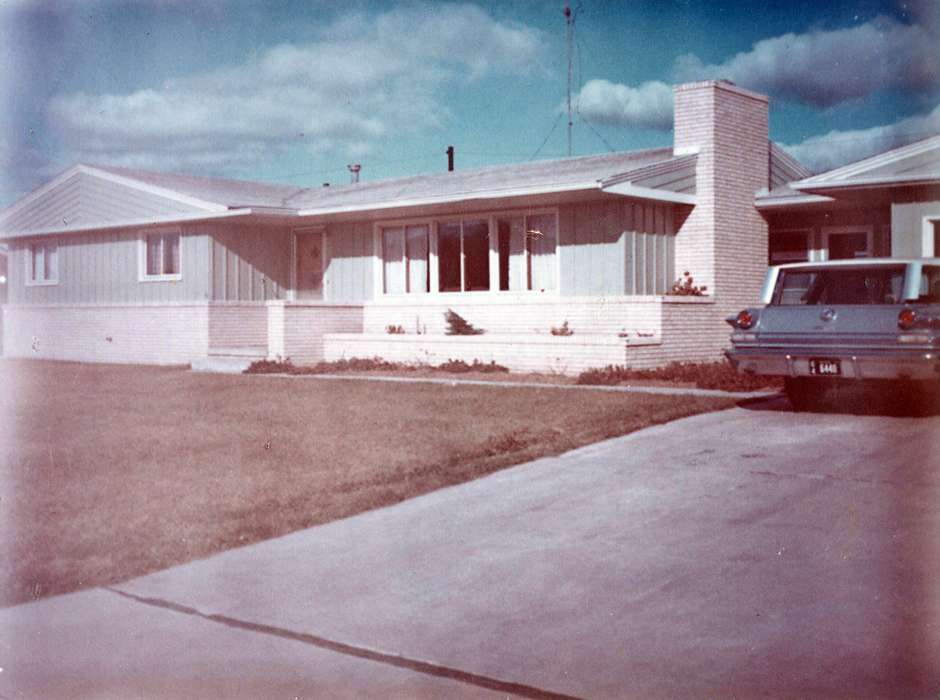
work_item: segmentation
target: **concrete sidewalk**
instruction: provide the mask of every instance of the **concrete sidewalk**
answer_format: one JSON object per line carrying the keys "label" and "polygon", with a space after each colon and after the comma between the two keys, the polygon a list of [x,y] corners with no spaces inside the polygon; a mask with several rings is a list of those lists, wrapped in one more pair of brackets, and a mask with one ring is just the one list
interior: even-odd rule
{"label": "concrete sidewalk", "polygon": [[455,697],[517,694],[530,697],[782,697],[935,696],[940,688],[940,419],[793,414],[782,400],[678,421],[521,466],[392,506],[181,566],[105,590],[93,590],[0,611],[0,697]]}
{"label": "concrete sidewalk", "polygon": [[638,384],[630,385],[567,384],[544,382],[501,380],[485,380],[437,377],[373,376],[341,373],[337,374],[313,374],[253,373],[248,376],[325,380],[347,380],[401,383],[426,383],[452,386],[463,385],[501,387],[511,388],[516,387],[584,391],[596,391],[620,393],[642,393],[664,395],[684,395],[746,399],[770,398],[780,393],[774,390],[739,392],[676,386],[659,386]]}

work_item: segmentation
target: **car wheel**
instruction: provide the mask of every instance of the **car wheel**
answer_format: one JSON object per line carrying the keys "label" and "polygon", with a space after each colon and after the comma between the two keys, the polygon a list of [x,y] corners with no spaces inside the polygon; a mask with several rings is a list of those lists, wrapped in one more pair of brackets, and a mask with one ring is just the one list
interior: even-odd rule
{"label": "car wheel", "polygon": [[799,411],[808,411],[812,410],[818,406],[823,392],[823,387],[817,382],[811,379],[802,377],[787,377],[784,381],[784,390],[789,401],[794,410]]}

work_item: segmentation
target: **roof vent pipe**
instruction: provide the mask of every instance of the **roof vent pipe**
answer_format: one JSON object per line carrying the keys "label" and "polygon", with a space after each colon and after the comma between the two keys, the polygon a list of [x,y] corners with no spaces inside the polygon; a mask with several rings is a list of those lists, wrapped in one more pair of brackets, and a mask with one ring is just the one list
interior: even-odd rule
{"label": "roof vent pipe", "polygon": [[447,147],[446,152],[448,159],[448,172],[452,172],[454,169],[454,147],[451,145]]}
{"label": "roof vent pipe", "polygon": [[361,164],[357,163],[347,164],[347,168],[351,174],[351,183],[355,184],[359,182],[359,175],[361,168]]}

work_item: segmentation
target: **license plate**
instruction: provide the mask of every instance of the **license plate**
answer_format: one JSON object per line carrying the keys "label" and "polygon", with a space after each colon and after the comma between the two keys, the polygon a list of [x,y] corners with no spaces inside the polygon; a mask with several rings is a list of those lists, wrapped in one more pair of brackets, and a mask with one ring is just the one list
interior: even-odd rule
{"label": "license plate", "polygon": [[832,376],[837,376],[841,375],[840,361],[835,359],[814,358],[809,360],[809,370],[811,375]]}

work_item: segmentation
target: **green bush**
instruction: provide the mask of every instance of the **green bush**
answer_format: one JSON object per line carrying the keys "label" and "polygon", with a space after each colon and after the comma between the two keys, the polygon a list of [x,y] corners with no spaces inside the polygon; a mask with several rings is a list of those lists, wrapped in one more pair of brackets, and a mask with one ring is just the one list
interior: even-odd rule
{"label": "green bush", "polygon": [[698,388],[731,391],[751,391],[769,387],[782,387],[782,381],[778,378],[738,373],[728,362],[696,363],[673,362],[664,367],[652,369],[634,369],[621,365],[610,365],[606,367],[586,370],[579,375],[576,383],[587,385],[613,385],[632,380],[649,380],[687,384],[691,383]]}
{"label": "green bush", "polygon": [[694,279],[688,271],[684,271],[683,278],[678,279],[673,285],[671,289],[667,294],[677,296],[705,296],[707,291],[707,285],[698,286],[694,284]]}
{"label": "green bush", "polygon": [[477,335],[482,334],[486,331],[475,327],[458,314],[449,308],[444,314],[447,325],[446,335]]}
{"label": "green bush", "polygon": [[471,365],[462,360],[450,359],[446,362],[434,368],[443,371],[453,373],[480,372],[485,373],[510,372],[507,367],[497,364],[493,361],[487,363],[483,363],[475,359]]}
{"label": "green bush", "polygon": [[289,359],[277,360],[266,360],[253,361],[243,373],[252,374],[270,374],[293,373],[296,369]]}

